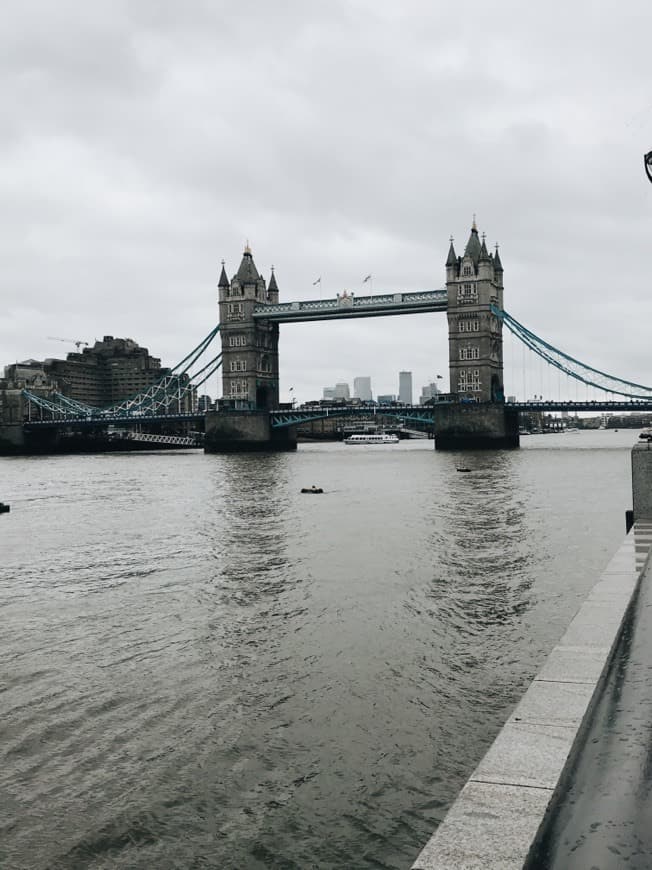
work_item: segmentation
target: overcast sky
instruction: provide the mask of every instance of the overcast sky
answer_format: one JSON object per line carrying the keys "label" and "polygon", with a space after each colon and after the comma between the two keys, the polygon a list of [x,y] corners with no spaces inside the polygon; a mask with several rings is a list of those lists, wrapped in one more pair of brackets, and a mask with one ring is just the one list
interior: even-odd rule
{"label": "overcast sky", "polygon": [[[652,99],[649,45],[652,21],[650,0],[444,3],[431,0],[297,0],[220,2],[216,0],[5,0],[0,34],[2,314],[0,318],[0,364],[31,357],[62,356],[75,347],[48,337],[90,341],[107,334],[133,338],[172,366],[203,338],[217,320],[216,286],[222,257],[230,276],[237,270],[247,238],[258,268],[267,278],[274,263],[282,302],[363,290],[362,279],[371,272],[374,292],[439,288],[445,281],[444,265],[451,233],[461,254],[474,214],[490,245],[498,240],[505,273],[505,308],[533,331],[574,356],[622,377],[650,385],[652,188],[643,175],[642,154],[652,148]],[[439,372],[447,385],[447,332],[444,314],[281,325],[281,396],[286,399],[290,385],[300,400],[320,397],[323,386],[370,374],[374,393],[398,392],[398,370],[412,370],[416,392]],[[510,367],[521,351],[506,350],[506,392],[522,392],[521,376]]]}

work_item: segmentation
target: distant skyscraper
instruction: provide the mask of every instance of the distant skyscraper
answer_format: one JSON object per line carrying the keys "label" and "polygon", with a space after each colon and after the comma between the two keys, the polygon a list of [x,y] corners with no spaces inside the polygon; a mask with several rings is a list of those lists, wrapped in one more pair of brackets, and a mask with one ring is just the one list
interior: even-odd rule
{"label": "distant skyscraper", "polygon": [[396,401],[396,396],[392,394],[387,394],[383,395],[378,395],[377,400],[379,404],[390,404]]}
{"label": "distant skyscraper", "polygon": [[412,403],[412,372],[407,371],[399,372],[399,402],[411,405]]}
{"label": "distant skyscraper", "polygon": [[354,397],[363,401],[372,401],[371,378],[368,376],[362,376],[354,378]]}
{"label": "distant skyscraper", "polygon": [[333,399],[336,397],[335,392],[335,388],[331,387],[323,387],[323,399]]}
{"label": "distant skyscraper", "polygon": [[422,387],[420,400],[420,404],[423,405],[427,401],[436,397],[440,391],[436,383],[437,382],[432,382],[427,385]]}
{"label": "distant skyscraper", "polygon": [[350,389],[348,383],[341,382],[335,384],[335,398],[338,399],[348,400],[350,397]]}

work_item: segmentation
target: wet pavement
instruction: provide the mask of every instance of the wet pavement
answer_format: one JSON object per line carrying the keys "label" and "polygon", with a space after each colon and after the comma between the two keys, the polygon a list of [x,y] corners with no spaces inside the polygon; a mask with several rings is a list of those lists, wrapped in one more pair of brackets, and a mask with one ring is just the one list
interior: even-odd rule
{"label": "wet pavement", "polygon": [[[623,624],[623,628],[608,667],[594,699],[594,708],[574,750],[574,761],[560,783],[560,799],[552,801],[549,817],[525,866],[529,870],[587,870],[592,867],[601,870],[647,870],[652,864],[652,567],[648,560]],[[637,548],[643,556],[644,545],[652,540],[652,524],[637,524]]]}

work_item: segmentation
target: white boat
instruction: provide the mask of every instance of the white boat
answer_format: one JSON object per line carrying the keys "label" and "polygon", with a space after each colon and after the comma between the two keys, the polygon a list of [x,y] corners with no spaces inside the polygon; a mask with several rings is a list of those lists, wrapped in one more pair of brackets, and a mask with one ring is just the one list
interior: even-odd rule
{"label": "white boat", "polygon": [[344,443],[348,445],[393,444],[400,442],[398,436],[394,434],[380,433],[378,434],[357,434],[351,435],[344,439]]}

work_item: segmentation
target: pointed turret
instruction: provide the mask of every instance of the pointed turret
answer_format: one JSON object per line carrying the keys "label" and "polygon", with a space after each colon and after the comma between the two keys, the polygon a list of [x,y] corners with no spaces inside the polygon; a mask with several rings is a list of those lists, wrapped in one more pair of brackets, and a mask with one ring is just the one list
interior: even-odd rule
{"label": "pointed turret", "polygon": [[447,259],[445,264],[447,267],[456,266],[457,264],[457,256],[454,249],[453,241],[453,237],[451,235],[450,241],[450,245]]}
{"label": "pointed turret", "polygon": [[504,271],[502,265],[499,254],[499,247],[496,243],[494,258],[493,257],[494,267],[494,271],[502,273]]}
{"label": "pointed turret", "polygon": [[476,267],[480,258],[481,252],[481,245],[476,224],[474,217],[470,236],[465,249],[464,256],[469,256]]}
{"label": "pointed turret", "polygon": [[490,258],[488,250],[486,246],[485,234],[483,233],[479,259],[482,261],[490,261]]}
{"label": "pointed turret", "polygon": [[242,260],[238,271],[236,277],[241,286],[248,284],[253,284],[257,282],[259,278],[259,275],[255,266],[249,244],[247,243],[244,250]]}
{"label": "pointed turret", "polygon": [[267,299],[270,303],[274,303],[278,302],[279,292],[277,282],[275,276],[274,268],[272,265],[271,270],[271,275],[267,291]]}
{"label": "pointed turret", "polygon": [[225,262],[223,259],[221,262],[222,267],[218,285],[219,288],[229,288],[229,283],[228,278],[225,271]]}

